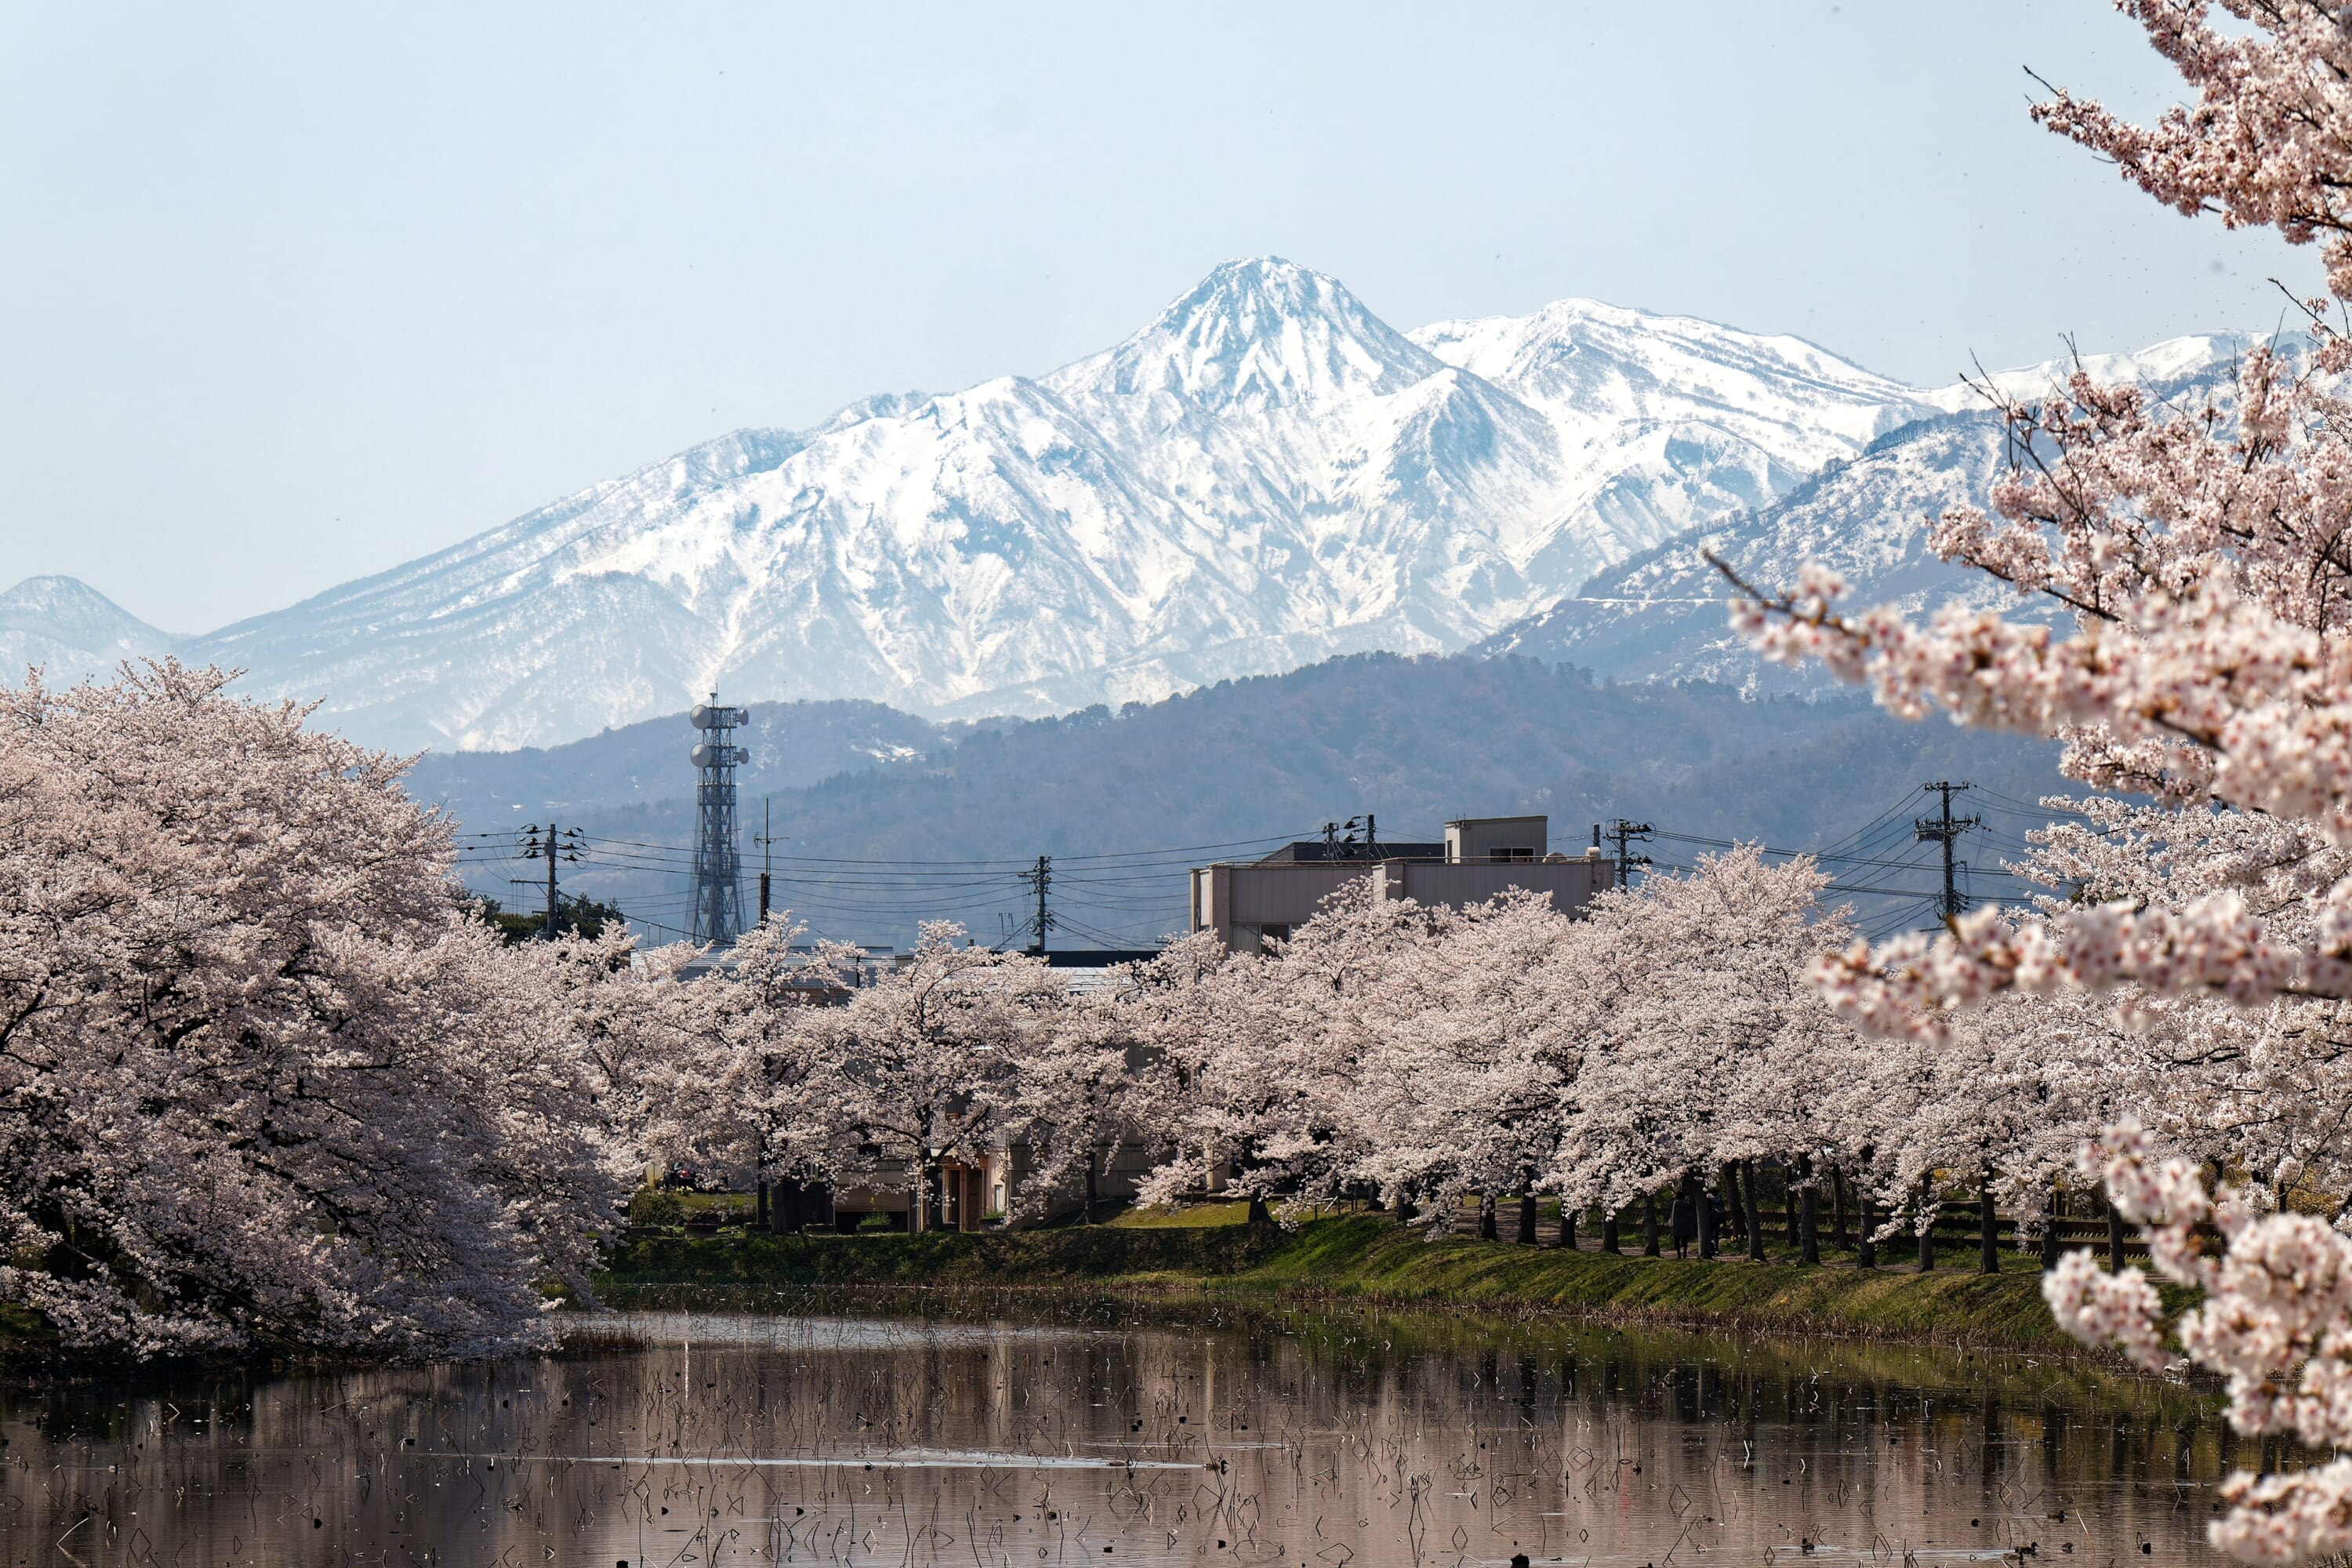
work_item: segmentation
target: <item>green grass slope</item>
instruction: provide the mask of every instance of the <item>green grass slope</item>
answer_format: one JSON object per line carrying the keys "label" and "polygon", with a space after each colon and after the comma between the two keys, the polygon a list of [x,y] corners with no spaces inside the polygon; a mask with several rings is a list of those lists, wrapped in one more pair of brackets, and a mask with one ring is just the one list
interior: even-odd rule
{"label": "green grass slope", "polygon": [[1344,1298],[1404,1306],[1557,1314],[1666,1327],[1832,1335],[1910,1342],[2058,1352],[2077,1348],[2052,1322],[2032,1259],[2007,1253],[1998,1276],[1954,1266],[1922,1275],[1910,1268],[1640,1258],[1449,1237],[1430,1242],[1381,1216],[1359,1216],[1312,1221],[1291,1232],[1234,1225],[1082,1227],[1023,1233],[833,1237],[659,1236],[630,1242],[613,1257],[607,1295],[625,1305],[637,1288],[705,1285],[1099,1287],[1121,1283],[1290,1298]]}

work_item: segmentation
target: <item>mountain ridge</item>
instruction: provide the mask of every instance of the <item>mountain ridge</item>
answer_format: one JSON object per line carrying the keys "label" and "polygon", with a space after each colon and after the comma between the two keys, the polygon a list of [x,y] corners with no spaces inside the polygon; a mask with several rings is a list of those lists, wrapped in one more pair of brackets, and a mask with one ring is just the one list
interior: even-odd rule
{"label": "mountain ridge", "polygon": [[[82,664],[134,645],[246,669],[245,691],[321,700],[320,721],[395,750],[487,750],[555,742],[681,709],[713,689],[740,702],[855,698],[943,721],[1122,703],[1377,649],[1431,654],[1491,647],[1663,542],[1760,511],[1879,437],[1956,403],[1957,391],[1906,388],[1803,340],[1582,300],[1398,331],[1331,277],[1273,257],[1224,263],[1119,342],[1038,377],[1002,376],[957,392],[880,394],[848,405],[805,430],[743,427],[580,490],[441,550],[193,638],[135,629],[37,645]],[[2215,339],[2181,339],[2145,353],[2210,365]]]}
{"label": "mountain ridge", "polygon": [[[1852,458],[1832,461],[1764,506],[1727,514],[1624,558],[1546,609],[1512,624],[1473,647],[1480,657],[1527,657],[1590,669],[1604,679],[1713,680],[1756,694],[1813,694],[1840,684],[1821,665],[1780,666],[1760,659],[1729,626],[1728,608],[1737,592],[1703,556],[1711,551],[1759,589],[1785,587],[1808,559],[1839,572],[1858,605],[1890,605],[1916,617],[1949,604],[2057,626],[2064,614],[2052,600],[2027,598],[1986,574],[1941,561],[1927,546],[1932,521],[1955,506],[1990,507],[1992,485],[2010,462],[2012,438],[1999,414],[1981,407],[1934,414],[1884,433]],[[2227,402],[2225,379],[2245,341],[2226,333],[2159,343],[2137,355],[2104,356],[2085,367],[2105,379],[2137,378],[2159,399]],[[1995,378],[2011,396],[2029,394],[2065,368],[2055,362]]]}
{"label": "mountain ridge", "polygon": [[[1918,402],[1906,389],[1806,344],[1603,306],[1554,312],[1515,342],[1493,321],[1398,332],[1331,278],[1274,258],[1224,264],[1123,342],[1037,378],[1004,377],[933,397],[869,399],[804,432],[745,429],[589,489],[446,550],[194,641],[194,654],[249,668],[251,690],[326,697],[328,721],[401,746],[491,748],[561,739],[677,707],[716,686],[740,700],[853,696],[942,718],[1129,700],[1375,647],[1449,652],[1554,601],[1603,564],[1690,521],[1768,497]],[[1645,321],[1673,345],[1643,359]],[[1480,353],[1526,397],[1479,374]]]}
{"label": "mountain ridge", "polygon": [[[1224,681],[1152,703],[958,728],[856,704],[774,704],[753,711],[752,759],[741,780],[746,910],[763,860],[772,865],[774,900],[826,934],[871,942],[909,942],[919,919],[957,918],[984,942],[1015,929],[1035,897],[1019,873],[1049,855],[1058,945],[1143,946],[1186,923],[1186,868],[1213,859],[1255,858],[1276,839],[1312,836],[1319,823],[1371,812],[1384,840],[1434,840],[1452,816],[1545,813],[1554,847],[1577,853],[1596,824],[1623,815],[1657,826],[1650,851],[1663,870],[1736,837],[1794,850],[1836,841],[1916,796],[1920,777],[1960,776],[2000,796],[2002,832],[2042,817],[2026,803],[2063,787],[2052,742],[1891,719],[1857,693],[1758,699],[1706,680],[1613,685],[1529,658],[1374,653],[1337,658],[1286,673]],[[448,808],[468,829],[466,873],[485,895],[508,898],[507,879],[543,876],[541,864],[519,859],[519,826],[554,818],[584,837],[562,884],[572,895],[614,900],[651,935],[667,940],[684,921],[694,828],[692,729],[678,713],[544,752],[428,754],[411,773],[411,793]],[[1862,900],[1865,921],[1924,920],[1933,847],[1911,845],[1907,830],[1885,857],[1915,856],[1919,872],[1887,881],[1904,893]],[[1993,878],[2002,849],[1970,838],[1977,876]],[[765,824],[771,858],[747,841]]]}

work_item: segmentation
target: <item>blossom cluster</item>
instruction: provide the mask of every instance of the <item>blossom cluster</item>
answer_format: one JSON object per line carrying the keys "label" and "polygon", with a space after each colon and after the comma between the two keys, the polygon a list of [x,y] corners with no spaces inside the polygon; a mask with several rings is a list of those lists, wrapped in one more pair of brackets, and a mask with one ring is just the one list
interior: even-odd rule
{"label": "blossom cluster", "polygon": [[[2255,1178],[2217,1193],[2179,1151],[2159,1162],[2140,1122],[2126,1118],[2092,1146],[2085,1166],[2143,1227],[2159,1273],[2206,1293],[2175,1331],[2189,1358],[2228,1377],[2235,1425],[2339,1447],[2352,1441],[2352,1247],[2335,1226],[2277,1205],[2283,1194],[2352,1190],[2322,1128],[2345,1110],[2336,1068],[2352,969],[2352,442],[2345,310],[2352,301],[2352,35],[2339,5],[2300,0],[2119,0],[2193,98],[2146,125],[2057,89],[2032,113],[2168,205],[2323,247],[2326,294],[2303,302],[2299,335],[2247,353],[2228,396],[2172,401],[2075,373],[2034,399],[1996,395],[2016,463],[1983,509],[1956,508],[1928,536],[1939,553],[2072,611],[2071,631],[1949,609],[1918,623],[1889,609],[1848,611],[1835,574],[1811,567],[1786,592],[1749,591],[1734,621],[1770,658],[1819,660],[1895,712],[2061,738],[2065,772],[2096,789],[2152,798],[2156,807],[2084,802],[2088,828],[2046,834],[2036,857],[2054,892],[2031,912],[1978,911],[1934,938],[1846,948],[1814,963],[1810,981],[1840,1017],[1865,1031],[1914,1044],[1960,1037],[2007,1013],[2058,1040],[2080,1039],[2086,996],[2115,997],[2114,1022],[2172,1066],[2148,1111],[2184,1130],[2233,1128],[2246,1142],[2199,1157]],[[2215,1542],[2247,1562],[2290,1563],[2352,1549],[2352,1459],[2284,1474],[2233,1477]],[[2158,1365],[2164,1359],[2156,1290],[2136,1273],[2110,1277],[2077,1258],[2049,1277],[2053,1310],[2070,1331]]]}
{"label": "blossom cluster", "polygon": [[[2126,1119],[2083,1150],[2083,1171],[2105,1182],[2119,1211],[2139,1226],[2155,1268],[2164,1277],[2204,1294],[2173,1331],[2188,1357],[2227,1379],[2231,1424],[2248,1435],[2288,1434],[2314,1448],[2352,1444],[2352,1239],[2308,1214],[2267,1212],[2246,1187],[2210,1189],[2200,1171],[2180,1157],[2158,1160],[2141,1127]],[[2352,1551],[2352,1463],[2341,1459],[2267,1478],[2238,1473],[2224,1487],[2229,1514],[2212,1529],[2215,1543],[2243,1562],[2289,1563]],[[2045,1294],[2062,1325],[2089,1342],[2114,1345],[2151,1370],[2166,1368],[2160,1298],[2141,1269],[2104,1273],[2079,1252],[2044,1280]]]}

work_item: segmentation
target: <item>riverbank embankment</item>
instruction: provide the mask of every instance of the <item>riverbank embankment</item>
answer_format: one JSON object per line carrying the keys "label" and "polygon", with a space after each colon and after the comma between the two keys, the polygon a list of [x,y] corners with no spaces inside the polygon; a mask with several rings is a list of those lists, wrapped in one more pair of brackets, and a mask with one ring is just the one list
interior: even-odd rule
{"label": "riverbank embankment", "polygon": [[1402,1307],[1553,1314],[1643,1326],[1864,1338],[1960,1347],[2059,1352],[2080,1350],[2051,1320],[2033,1258],[2006,1253],[2002,1273],[1989,1276],[1969,1268],[1861,1268],[1723,1259],[1707,1262],[1566,1251],[1460,1237],[1432,1239],[1376,1215],[1316,1219],[1290,1231],[1269,1226],[1087,1226],[1023,1232],[833,1237],[772,1236],[747,1231],[637,1237],[615,1251],[604,1283],[607,1298],[624,1307],[648,1289],[686,1286],[1114,1288],[1222,1292],[1281,1300],[1343,1299]]}

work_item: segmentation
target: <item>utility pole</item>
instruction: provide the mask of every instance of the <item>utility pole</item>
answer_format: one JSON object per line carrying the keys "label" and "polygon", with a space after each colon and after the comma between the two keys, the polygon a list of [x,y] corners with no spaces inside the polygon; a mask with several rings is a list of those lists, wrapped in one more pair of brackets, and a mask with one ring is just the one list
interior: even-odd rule
{"label": "utility pole", "polygon": [[1937,817],[1916,819],[1915,826],[1916,841],[1939,841],[1941,847],[1943,879],[1940,916],[1947,922],[1966,911],[1967,902],[1957,888],[1955,848],[1959,834],[1980,825],[1980,819],[1973,816],[1955,819],[1951,808],[1951,795],[1956,791],[1965,791],[1972,787],[1966,781],[1956,784],[1946,780],[1922,784],[1923,792],[1940,795],[1940,813]]}
{"label": "utility pole", "polygon": [[1028,951],[1034,954],[1043,954],[1045,950],[1046,934],[1055,923],[1048,909],[1047,895],[1051,879],[1050,857],[1040,855],[1033,868],[1018,875],[1034,889],[1036,899],[1036,910],[1034,918],[1035,942]]}
{"label": "utility pole", "polygon": [[763,797],[762,831],[756,840],[762,851],[762,863],[758,884],[758,918],[760,925],[764,926],[769,915],[771,905],[771,847],[774,842],[789,840],[776,838],[771,832],[772,797]]}
{"label": "utility pole", "polygon": [[1632,870],[1636,867],[1648,867],[1652,862],[1647,854],[1632,854],[1632,846],[1649,841],[1654,830],[1652,825],[1618,818],[1610,825],[1607,836],[1615,847],[1615,887],[1622,890],[1629,886]]}
{"label": "utility pole", "polygon": [[[542,838],[536,824],[526,828],[527,837],[521,858],[543,858],[547,862],[542,936],[551,941],[556,937],[559,903],[557,865],[559,858],[576,862],[578,858],[576,844],[581,836],[578,829],[570,830],[569,835],[560,835],[555,822],[551,817]],[[565,837],[572,840],[572,844],[563,843]]]}

